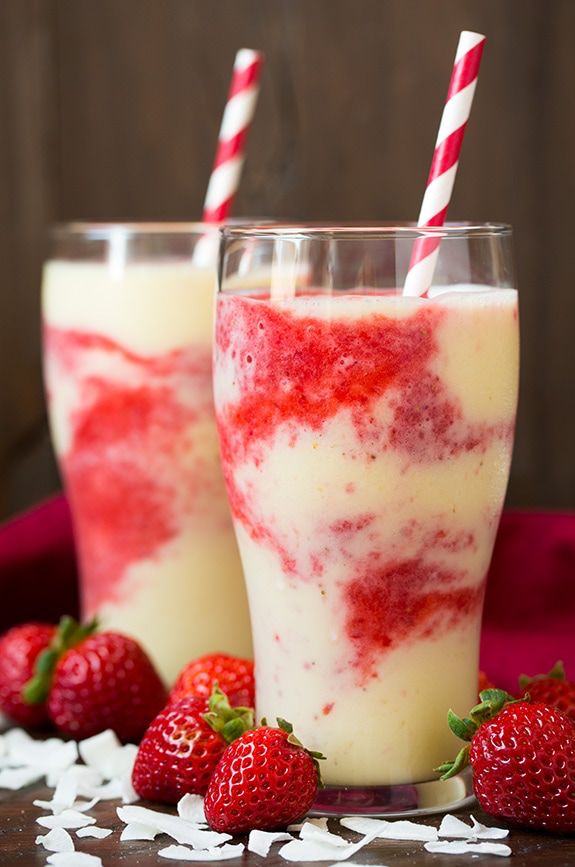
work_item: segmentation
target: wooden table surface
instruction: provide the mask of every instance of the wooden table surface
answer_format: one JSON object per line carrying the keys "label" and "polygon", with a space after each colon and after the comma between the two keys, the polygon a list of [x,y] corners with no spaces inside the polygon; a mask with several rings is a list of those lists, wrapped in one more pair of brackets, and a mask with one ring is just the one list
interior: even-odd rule
{"label": "wooden table surface", "polygon": [[[512,867],[575,867],[575,836],[569,838],[512,830],[507,841],[513,852],[511,860],[496,856],[476,856],[433,855],[424,851],[422,843],[416,843],[376,840],[352,857],[353,864],[384,865],[392,867],[457,867],[461,864],[477,865],[481,867],[503,867],[507,863]],[[36,817],[48,814],[32,805],[33,799],[49,799],[54,791],[36,784],[18,792],[0,791],[0,865],[19,867],[32,867],[45,864],[48,853],[43,847],[35,845],[35,837],[48,831],[36,823]],[[104,840],[76,838],[75,831],[70,831],[78,851],[84,851],[101,857],[105,867],[120,865],[143,867],[184,863],[157,857],[157,851],[176,842],[163,835],[152,842],[142,841],[119,842],[120,831],[124,826],[115,813],[119,802],[109,801],[97,804],[90,813],[96,818],[99,826],[115,829],[113,835]],[[279,848],[276,844],[267,860],[246,852],[241,859],[223,863],[240,864],[244,867],[258,867],[264,863],[270,867],[290,864],[276,854]],[[477,808],[472,812],[478,820],[490,825],[500,824],[487,817]],[[425,817],[425,823],[438,825],[441,817]],[[338,820],[331,820],[329,829],[336,831],[339,826]],[[346,838],[355,841],[360,837],[346,830]],[[458,814],[467,820],[470,812],[466,810]],[[166,809],[157,805],[145,804],[157,809]]]}

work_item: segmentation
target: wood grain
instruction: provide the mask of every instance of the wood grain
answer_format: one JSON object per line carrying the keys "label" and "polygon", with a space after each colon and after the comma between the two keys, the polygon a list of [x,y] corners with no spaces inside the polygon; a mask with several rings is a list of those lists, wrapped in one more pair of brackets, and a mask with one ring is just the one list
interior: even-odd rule
{"label": "wood grain", "polygon": [[[0,850],[0,865],[45,865],[46,851],[34,843],[36,836],[48,832],[35,822],[36,817],[45,813],[31,804],[34,799],[47,799],[51,790],[37,785],[17,793],[0,792],[0,827],[2,831]],[[154,865],[176,863],[158,857],[157,852],[174,841],[164,835],[151,842],[139,841],[119,842],[119,836],[124,825],[116,816],[116,801],[97,804],[91,812],[100,827],[114,828],[114,834],[104,840],[80,839],[71,831],[77,850],[101,856],[105,867],[128,864],[143,867]],[[571,867],[575,862],[575,839],[522,831],[513,830],[507,841],[513,850],[512,867]],[[464,860],[457,857],[425,853],[422,844],[376,840],[352,858],[355,864],[386,864],[390,867],[455,867]],[[275,846],[268,858],[263,859],[252,853],[245,853],[240,861],[234,860],[231,864],[241,863],[245,867],[256,867],[264,863],[270,867],[289,864],[277,855],[279,846]],[[501,867],[508,862],[500,857],[483,855],[467,862],[484,867]],[[490,825],[497,824],[478,809],[472,811],[478,820]],[[345,830],[345,838],[354,841],[361,839],[359,835]],[[426,824],[439,824],[439,816],[425,819]],[[339,824],[332,819],[329,830],[337,831]],[[461,811],[459,815],[468,820],[470,813]],[[166,809],[149,803],[151,808]],[[306,867],[311,862],[298,862]]]}
{"label": "wood grain", "polygon": [[568,507],[575,505],[575,461],[570,459],[575,433],[575,405],[572,382],[575,369],[573,257],[575,178],[575,115],[569,108],[575,76],[575,4],[570,0],[436,0],[435,4],[412,0],[209,0],[6,0],[0,7],[1,77],[0,195],[2,268],[0,294],[0,516],[8,514],[55,488],[54,466],[48,451],[39,363],[38,281],[47,225],[52,219],[191,219],[200,214],[234,53],[242,45],[263,48],[267,64],[236,213],[301,219],[346,220],[411,219],[417,214],[460,28],[477,29],[489,36],[452,205],[450,217],[508,221],[514,225],[522,330],[522,387],[509,501],[513,505]]}

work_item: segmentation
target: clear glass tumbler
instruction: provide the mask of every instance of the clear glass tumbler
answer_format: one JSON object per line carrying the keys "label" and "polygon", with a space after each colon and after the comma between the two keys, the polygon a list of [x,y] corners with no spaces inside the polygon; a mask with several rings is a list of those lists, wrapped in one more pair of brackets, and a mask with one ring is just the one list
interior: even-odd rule
{"label": "clear glass tumbler", "polygon": [[100,615],[103,625],[129,633],[142,641],[169,682],[186,662],[203,653],[220,650],[242,655],[251,655],[249,618],[240,562],[221,475],[212,398],[211,359],[218,234],[217,228],[200,224],[78,225],[61,226],[53,233],[51,254],[43,275],[43,321],[46,389],[53,442],[72,510],[80,566],[83,615]]}
{"label": "clear glass tumbler", "polygon": [[[215,346],[215,402],[225,478],[247,585],[255,650],[258,716],[287,718],[306,747],[323,751],[323,788],[315,808],[324,813],[412,813],[455,805],[469,794],[465,778],[439,782],[433,768],[455,754],[456,742],[446,726],[447,709],[465,714],[477,699],[478,649],[485,581],[506,489],[512,450],[518,386],[518,313],[513,278],[510,227],[500,225],[462,225],[424,231],[407,226],[359,227],[279,226],[223,229]],[[404,297],[401,291],[414,241],[430,234],[442,238],[433,288],[422,298]]]}

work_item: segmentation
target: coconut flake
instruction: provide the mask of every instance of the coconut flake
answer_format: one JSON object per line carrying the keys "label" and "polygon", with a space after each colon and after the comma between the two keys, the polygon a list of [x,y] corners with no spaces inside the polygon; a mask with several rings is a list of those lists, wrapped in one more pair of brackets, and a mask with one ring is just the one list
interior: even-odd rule
{"label": "coconut flake", "polygon": [[301,823],[297,823],[288,825],[287,830],[289,832],[300,832],[304,825],[305,824],[311,824],[315,826],[324,830],[328,830],[328,817],[319,817],[317,818],[306,819],[306,821]]}
{"label": "coconut flake", "polygon": [[110,779],[116,775],[115,770],[116,755],[121,748],[121,745],[114,731],[110,729],[105,730],[105,731],[79,742],[78,747],[80,756],[87,766],[95,769],[106,779]]}
{"label": "coconut flake", "polygon": [[471,815],[472,826],[470,826],[459,818],[449,814],[443,817],[439,830],[439,837],[446,837],[461,838],[468,841],[502,839],[508,836],[509,832],[507,829],[486,826],[480,823]]}
{"label": "coconut flake", "polygon": [[71,807],[74,803],[76,799],[78,791],[78,781],[76,775],[70,773],[69,768],[62,776],[58,782],[53,797],[53,801],[57,804],[61,804],[65,807]]}
{"label": "coconut flake", "polygon": [[77,794],[86,797],[93,797],[94,794],[93,789],[102,784],[103,780],[101,774],[94,769],[83,765],[79,765],[75,764],[64,770],[54,771],[50,772],[47,776],[47,785],[50,787],[57,787],[63,779],[76,780]]}
{"label": "coconut flake", "polygon": [[58,804],[54,805],[54,800],[47,801],[39,799],[35,799],[37,800],[33,800],[33,805],[41,809],[45,810],[49,810],[56,814],[62,811],[61,809],[58,809]]}
{"label": "coconut flake", "polygon": [[204,798],[198,794],[185,794],[180,800],[177,805],[177,813],[184,820],[199,824],[206,824],[206,819],[204,809]]}
{"label": "coconut flake", "polygon": [[139,840],[143,840],[150,841],[155,839],[155,837],[161,832],[156,828],[141,823],[131,822],[124,827],[120,837],[120,841]]}
{"label": "coconut flake", "polygon": [[424,847],[428,852],[436,854],[451,854],[455,855],[470,854],[489,854],[506,857],[512,854],[510,847],[503,844],[487,842],[475,843],[457,840],[452,842],[437,841],[425,842]]}
{"label": "coconut flake", "polygon": [[102,861],[99,857],[76,851],[72,853],[56,853],[47,857],[47,864],[57,867],[103,867]]}
{"label": "coconut flake", "polygon": [[390,821],[357,816],[359,817],[345,817],[340,820],[340,824],[344,827],[355,832],[365,834],[378,829],[377,837],[383,839],[418,842],[435,840],[439,839],[436,827],[403,820]]}
{"label": "coconut flake", "polygon": [[252,830],[250,833],[247,847],[249,851],[253,852],[263,857],[267,856],[273,843],[292,840],[293,838],[291,834],[284,832],[270,832],[258,830]]}
{"label": "coconut flake", "polygon": [[113,833],[113,829],[104,828],[96,826],[85,826],[87,827],[80,828],[76,831],[76,835],[80,838],[88,838],[105,839]]}
{"label": "coconut flake", "polygon": [[218,861],[229,860],[242,857],[245,846],[241,844],[234,845],[226,844],[218,848],[212,847],[199,851],[196,851],[185,846],[180,846],[172,845],[159,851],[158,855],[165,858],[184,861]]}
{"label": "coconut flake", "polygon": [[5,768],[0,771],[0,788],[5,788],[14,791],[19,790],[39,781],[44,775],[43,771],[30,767],[23,768]]}
{"label": "coconut flake", "polygon": [[478,822],[472,814],[470,817],[473,824],[473,835],[475,839],[482,840],[490,840],[506,838],[509,834],[509,830],[492,826],[486,826]]}
{"label": "coconut flake", "polygon": [[111,763],[113,772],[112,777],[116,777],[123,778],[127,776],[131,776],[139,748],[136,745],[128,743],[123,745],[112,757]]}
{"label": "coconut flake", "polygon": [[[86,812],[93,808],[98,802],[99,798],[94,797],[88,801],[76,800],[77,788],[77,781],[66,777],[63,777],[50,801],[38,800],[34,800],[33,804],[43,809],[49,810],[55,815],[62,813],[66,809],[71,808],[80,812]],[[60,783],[65,784],[60,787]]]}
{"label": "coconut flake", "polygon": [[305,822],[302,827],[300,833],[300,839],[315,841],[340,848],[349,845],[349,841],[320,827],[309,822]]}
{"label": "coconut flake", "polygon": [[71,806],[71,808],[59,805],[53,801],[35,800],[33,801],[33,805],[46,810],[51,810],[54,815],[59,815],[68,808],[81,813],[90,811],[100,800],[96,798],[94,798],[89,801],[75,801]]}
{"label": "coconut flake", "polygon": [[16,727],[8,730],[3,736],[4,754],[15,760],[19,760],[23,763],[26,763],[26,751],[30,746],[34,744],[34,741],[23,728]]}
{"label": "coconut flake", "polygon": [[11,753],[14,762],[27,767],[33,767],[48,775],[52,772],[63,772],[73,765],[78,760],[78,749],[75,741],[69,741],[65,742],[56,738],[51,738],[45,741],[26,741],[19,739],[14,743]]}
{"label": "coconut flake", "polygon": [[[92,796],[92,791],[102,778],[98,773],[83,766],[74,765],[62,772],[57,773],[58,778],[55,790],[51,800],[34,800],[34,805],[46,810],[50,810],[55,815],[61,813],[64,809],[72,808],[81,812],[90,810],[98,802],[98,798]],[[76,800],[78,795],[91,797],[89,801]]]}
{"label": "coconut flake", "polygon": [[168,834],[179,843],[191,845],[196,849],[213,847],[232,839],[231,835],[201,830],[189,822],[180,817],[137,806],[127,806],[117,808],[117,813],[120,819],[126,823],[138,823],[155,829],[159,832]]}
{"label": "coconut flake", "polygon": [[72,809],[76,810],[79,812],[88,812],[95,806],[99,803],[99,798],[94,797],[88,801],[75,801],[73,805],[72,804]]}
{"label": "coconut flake", "polygon": [[[53,770],[65,770],[74,765],[78,758],[78,749],[75,741],[64,742],[53,739],[50,748],[38,751],[38,755],[39,759],[45,768],[47,772]],[[50,744],[50,740],[46,744]]]}
{"label": "coconut flake", "polygon": [[127,805],[132,804],[140,800],[139,796],[133,787],[130,773],[119,779],[120,787],[120,796],[123,803]]}
{"label": "coconut flake", "polygon": [[109,729],[79,743],[80,756],[89,768],[99,773],[100,777],[99,784],[103,779],[109,781],[102,786],[93,786],[89,794],[104,800],[120,798],[124,804],[131,804],[139,800],[138,796],[133,787],[131,780],[133,768],[139,747],[133,744],[121,745],[116,734]]}
{"label": "coconut flake", "polygon": [[96,823],[96,819],[76,810],[67,809],[58,814],[50,816],[43,816],[37,817],[36,822],[46,828],[57,828],[76,829],[87,825]]}
{"label": "coconut flake", "polygon": [[111,800],[120,799],[122,794],[122,786],[121,781],[117,779],[114,779],[100,785],[91,787],[85,787],[83,793],[85,796],[96,797],[100,800]]}
{"label": "coconut flake", "polygon": [[292,840],[279,850],[279,855],[289,861],[341,861],[346,860],[360,850],[378,836],[378,830],[364,836],[362,840],[354,844],[349,843],[343,847],[334,846],[331,842],[326,843],[319,840]]}
{"label": "coconut flake", "polygon": [[473,828],[459,818],[451,814],[447,814],[442,819],[438,832],[438,837],[447,837],[469,839],[473,836]]}
{"label": "coconut flake", "polygon": [[73,852],[75,849],[74,842],[70,834],[64,828],[53,828],[45,835],[40,835],[35,838],[35,843],[42,846],[47,850],[51,852]]}

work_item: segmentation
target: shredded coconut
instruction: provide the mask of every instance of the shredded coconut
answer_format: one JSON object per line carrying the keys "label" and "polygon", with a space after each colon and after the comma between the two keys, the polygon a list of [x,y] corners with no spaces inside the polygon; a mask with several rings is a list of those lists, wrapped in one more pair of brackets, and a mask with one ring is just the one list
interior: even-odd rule
{"label": "shredded coconut", "polygon": [[234,845],[226,844],[217,848],[212,847],[199,851],[194,850],[183,846],[172,845],[159,851],[158,855],[165,858],[184,861],[220,861],[241,858],[245,847],[241,844]]}
{"label": "shredded coconut", "polygon": [[362,817],[345,817],[340,820],[341,826],[358,833],[366,834],[378,830],[377,838],[401,841],[423,842],[438,839],[438,830],[433,826],[416,823],[408,820],[398,820],[392,821]]}
{"label": "shredded coconut", "polygon": [[491,854],[506,857],[511,855],[512,851],[509,846],[503,844],[487,842],[475,843],[457,840],[452,842],[436,841],[431,841],[424,844],[426,851],[436,854],[451,854],[455,855],[478,854]]}
{"label": "shredded coconut", "polygon": [[180,800],[177,805],[177,813],[182,819],[199,824],[206,824],[206,819],[204,809],[204,799],[201,795],[195,794],[185,794]]}
{"label": "shredded coconut", "polygon": [[267,856],[272,845],[277,842],[289,841],[293,839],[289,833],[283,832],[272,832],[257,830],[252,830],[249,835],[248,846],[248,850],[257,854],[263,857]]}
{"label": "shredded coconut", "polygon": [[51,852],[73,852],[75,849],[74,842],[70,834],[64,828],[53,828],[45,835],[40,835],[35,838],[35,843],[42,846],[47,850]]}
{"label": "shredded coconut", "polygon": [[55,828],[76,829],[87,825],[96,823],[96,819],[76,810],[67,809],[58,814],[50,816],[43,816],[37,817],[36,822],[46,828]]}
{"label": "shredded coconut", "polygon": [[103,867],[102,861],[99,857],[84,853],[75,851],[75,852],[56,853],[47,857],[47,864],[57,867]]}
{"label": "shredded coconut", "polygon": [[279,851],[280,856],[289,861],[343,861],[354,855],[377,836],[377,830],[364,836],[362,840],[354,844],[349,843],[343,847],[335,846],[330,842],[315,840],[293,840],[282,847]]}
{"label": "shredded coconut", "polygon": [[80,838],[88,838],[105,839],[113,833],[113,829],[104,828],[96,826],[85,826],[87,827],[80,828],[76,831],[76,835]]}
{"label": "shredded coconut", "polygon": [[155,829],[161,833],[166,833],[179,843],[191,845],[196,849],[205,849],[219,845],[231,839],[231,835],[198,829],[194,824],[185,820],[180,817],[138,806],[126,806],[117,808],[118,817],[125,823],[138,823]]}

